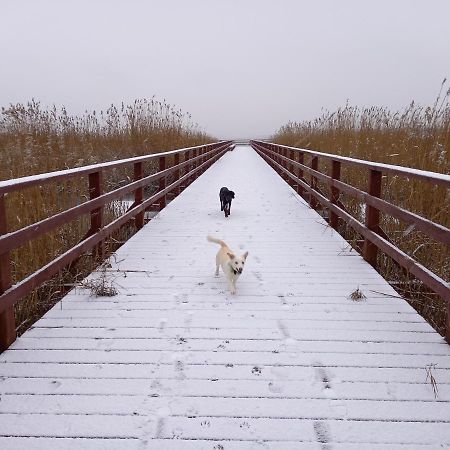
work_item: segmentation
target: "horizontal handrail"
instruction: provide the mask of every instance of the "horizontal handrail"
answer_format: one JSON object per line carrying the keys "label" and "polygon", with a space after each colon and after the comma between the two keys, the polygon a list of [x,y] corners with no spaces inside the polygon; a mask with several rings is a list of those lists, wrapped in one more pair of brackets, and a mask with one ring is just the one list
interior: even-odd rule
{"label": "horizontal handrail", "polygon": [[75,219],[81,215],[86,214],[110,202],[149,184],[169,175],[182,168],[200,159],[211,155],[215,150],[211,151],[141,179],[133,182],[88,201],[35,223],[31,224],[16,231],[0,236],[0,254],[14,249],[33,239],[34,239],[70,221]]}
{"label": "horizontal handrail", "polygon": [[116,168],[121,166],[139,162],[146,162],[152,160],[158,160],[159,157],[166,157],[184,153],[195,150],[212,147],[223,144],[230,141],[220,141],[220,142],[175,150],[167,152],[164,152],[112,161],[74,168],[51,172],[30,176],[22,177],[10,180],[0,181],[0,194],[18,190],[27,187],[31,187],[36,185],[40,185],[63,180],[78,176],[85,175],[96,172],[100,170]]}
{"label": "horizontal handrail", "polygon": [[337,188],[341,191],[346,193],[392,216],[414,226],[436,240],[445,244],[450,245],[450,229],[429,220],[409,211],[399,207],[348,184],[333,178],[296,161],[278,154],[271,150],[265,150],[275,155],[287,163],[308,173],[323,181],[333,187]]}
{"label": "horizontal handrail", "polygon": [[[99,258],[103,257],[103,241],[113,233],[134,218],[137,229],[142,228],[144,212],[159,201],[159,210],[165,206],[167,193],[175,191],[179,192],[180,186],[188,184],[214,162],[230,149],[231,141],[222,141],[199,146],[87,166],[78,168],[0,182],[0,352],[7,348],[16,338],[13,306],[34,289],[49,279],[65,267],[77,260],[82,254],[96,247]],[[32,186],[55,182],[74,177],[82,177],[88,175],[90,200],[15,231],[7,233],[5,197],[8,193]],[[85,237],[77,244],[47,264],[14,285],[12,284],[10,252],[30,241],[86,214],[91,215],[91,227]],[[134,180],[126,185],[106,193],[102,193],[102,171],[129,164],[134,166]],[[103,225],[103,207],[114,200],[122,198],[131,192],[135,193],[135,202],[126,212],[107,225]],[[144,176],[142,163],[154,159],[159,165],[159,171],[153,174]],[[155,182],[159,182],[159,190],[144,201],[143,188]],[[166,184],[169,175],[174,175],[175,179],[168,187]],[[174,157],[172,167],[166,167],[168,157]],[[184,154],[184,162],[179,160]],[[185,172],[182,176],[181,169]]]}
{"label": "horizontal handrail", "polygon": [[[446,175],[378,163],[374,163],[345,157],[258,141],[251,141],[252,147],[281,174],[288,177],[292,183],[298,186],[299,191],[304,190],[310,194],[309,200],[311,207],[317,208],[317,202],[330,211],[330,225],[338,229],[337,216],[364,237],[363,258],[375,267],[377,263],[377,250],[379,249],[444,299],[448,304],[446,339],[450,344],[450,284],[406,253],[380,234],[379,221],[379,213],[382,212],[413,226],[438,242],[450,246],[450,229],[393,204],[381,198],[381,181],[383,172],[394,173],[450,188],[450,176]],[[369,170],[369,177],[368,191],[363,191],[340,180],[341,163],[361,167]],[[365,224],[355,218],[341,206],[339,198],[341,191],[363,202],[366,206]],[[318,162],[321,157],[332,161],[331,176],[319,171]],[[331,187],[331,198],[327,198],[317,188],[317,179]],[[311,167],[304,164],[303,154],[311,155]],[[303,177],[303,172],[311,175],[311,183],[307,182]],[[294,160],[296,153],[300,161]]]}
{"label": "horizontal handrail", "polygon": [[269,143],[261,141],[250,141],[256,144],[263,146],[267,149],[275,145],[280,149],[289,150],[322,158],[345,163],[367,169],[378,170],[386,173],[390,173],[418,179],[440,185],[445,187],[450,188],[450,175],[443,174],[417,169],[400,166],[362,160],[354,158],[341,156],[333,154],[306,149],[276,144]]}
{"label": "horizontal handrail", "polygon": [[115,220],[101,229],[99,232],[85,239],[75,246],[48,264],[4,292],[0,297],[0,313],[15,303],[32,290],[57,273],[62,267],[66,266],[85,252],[91,249],[102,240],[109,236],[132,218],[149,207],[153,203],[185,181],[195,173],[200,171],[213,162],[225,153],[227,149],[223,149],[214,157],[214,161],[208,161],[200,165],[192,171],[184,175],[178,180],[172,183],[163,190],[156,193]]}

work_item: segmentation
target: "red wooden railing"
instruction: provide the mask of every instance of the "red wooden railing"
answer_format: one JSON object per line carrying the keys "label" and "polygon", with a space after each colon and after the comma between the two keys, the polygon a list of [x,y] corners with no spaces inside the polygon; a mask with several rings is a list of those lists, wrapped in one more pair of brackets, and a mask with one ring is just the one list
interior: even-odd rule
{"label": "red wooden railing", "polygon": [[[259,141],[250,141],[252,146],[281,176],[286,177],[291,184],[296,186],[300,194],[308,193],[310,206],[316,210],[320,205],[329,211],[329,223],[334,229],[338,228],[339,217],[364,238],[362,253],[365,260],[375,267],[379,249],[445,300],[447,304],[446,340],[450,343],[450,288],[447,282],[397,247],[384,236],[380,227],[380,212],[389,215],[414,227],[435,240],[448,246],[450,245],[450,229],[390,203],[381,198],[382,175],[387,173],[405,177],[405,183],[410,177],[450,189],[450,175],[441,174],[361,160],[308,150]],[[363,191],[340,180],[341,168],[342,164],[367,170],[368,180],[367,191]],[[365,204],[365,223],[356,220],[346,209],[339,199],[341,191]],[[317,188],[318,179],[330,187],[330,195],[327,199]],[[319,160],[329,162],[329,176],[319,171]],[[306,154],[311,158],[310,166],[305,165],[304,160]],[[312,178],[309,184],[304,177],[305,172]]]}
{"label": "red wooden railing", "polygon": [[[143,227],[144,221],[144,212],[157,203],[158,210],[166,206],[167,193],[179,194],[181,188],[189,184],[230,148],[230,140],[200,146],[99,164],[0,182],[0,352],[7,348],[16,339],[16,329],[14,315],[14,305],[33,290],[88,251],[94,249],[98,257],[102,258],[104,254],[103,241],[109,236],[128,222],[133,219],[138,230]],[[87,177],[90,199],[79,205],[8,234],[5,195],[29,187],[59,182],[75,177]],[[90,229],[82,241],[46,265],[12,286],[11,263],[10,252],[33,239],[72,221],[85,214],[90,214]],[[103,174],[107,169],[134,166],[134,182],[103,194]],[[130,193],[134,193],[134,203],[125,213],[107,225],[103,225],[103,209],[105,205]],[[159,172],[144,176],[143,163],[150,161],[159,161]],[[158,191],[144,200],[144,187],[156,182],[160,185]],[[176,180],[167,186],[167,179],[170,174]],[[167,168],[169,159],[173,157],[174,165]]]}

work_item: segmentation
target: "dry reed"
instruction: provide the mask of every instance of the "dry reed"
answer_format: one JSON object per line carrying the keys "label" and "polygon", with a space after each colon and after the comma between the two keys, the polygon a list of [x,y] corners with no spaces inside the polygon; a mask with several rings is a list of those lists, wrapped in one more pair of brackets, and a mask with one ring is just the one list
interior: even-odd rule
{"label": "dry reed", "polygon": [[[320,118],[304,122],[291,122],[281,127],[272,139],[275,143],[373,161],[398,165],[448,174],[450,170],[450,89],[446,90],[446,79],[432,107],[422,107],[412,102],[403,112],[392,112],[384,107],[359,108],[348,104],[334,112],[324,112]],[[382,197],[392,203],[450,228],[450,194],[447,189],[427,183],[393,175],[382,177]],[[448,247],[437,242],[412,227],[382,213],[381,227],[392,242],[445,280],[450,282],[450,252]],[[445,331],[446,306],[444,301],[426,288],[381,252],[378,258],[379,270],[442,335]],[[364,190],[367,190],[367,171],[343,165],[341,175],[343,181]],[[365,209],[360,202],[341,193],[341,200],[354,217],[364,222]],[[341,232],[349,241],[356,242],[362,238],[347,227],[342,227]],[[318,169],[328,174],[330,167],[323,161]],[[319,188],[329,196],[329,187],[319,182]],[[305,156],[305,163],[309,165],[310,159]]]}
{"label": "dry reed", "polygon": [[[131,105],[110,106],[106,111],[88,112],[81,116],[70,116],[65,108],[45,110],[34,100],[26,104],[16,104],[2,109],[0,121],[0,180],[9,179],[108,161],[208,143],[214,140],[200,130],[197,124],[193,123],[189,114],[185,114],[171,105],[153,98],[149,100],[137,100]],[[86,201],[89,197],[87,177],[81,179],[75,178],[59,183],[26,189],[6,196],[8,230],[13,231]],[[30,242],[11,253],[13,282],[17,282],[44,265],[79,242],[87,232],[90,224],[89,216],[85,215],[76,220]],[[91,271],[99,263],[86,254],[78,263],[37,289],[16,306],[16,321],[19,333],[24,331],[76,282]],[[129,182],[133,178],[132,167],[125,169],[113,169],[104,172],[104,192],[109,191]],[[128,203],[120,201],[107,204],[104,211],[105,225],[127,209]],[[125,227],[106,243],[109,254],[135,231],[131,227]],[[149,174],[157,170],[155,163],[144,163],[144,173]],[[154,190],[157,186],[149,186],[147,194]]]}

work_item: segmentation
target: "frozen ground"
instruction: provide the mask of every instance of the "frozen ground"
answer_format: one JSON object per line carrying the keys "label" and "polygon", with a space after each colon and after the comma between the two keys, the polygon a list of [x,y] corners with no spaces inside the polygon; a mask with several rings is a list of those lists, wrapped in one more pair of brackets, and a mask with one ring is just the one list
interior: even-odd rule
{"label": "frozen ground", "polygon": [[[408,304],[397,297],[393,289],[306,205],[250,147],[241,146],[225,155],[117,252],[106,275],[120,293],[114,297],[94,297],[82,288],[70,293],[0,357],[0,449],[20,449],[201,449],[222,450],[265,449],[275,450],[312,449],[433,449],[450,447],[450,348]],[[224,277],[214,278],[214,260],[217,246],[206,241],[207,233],[223,239],[237,252],[249,251],[247,266],[237,286],[237,296],[228,294]],[[225,219],[219,208],[218,191],[224,185],[237,192],[229,219]],[[358,286],[367,298],[356,303],[348,297]],[[437,381],[437,398],[427,375],[427,365]]]}

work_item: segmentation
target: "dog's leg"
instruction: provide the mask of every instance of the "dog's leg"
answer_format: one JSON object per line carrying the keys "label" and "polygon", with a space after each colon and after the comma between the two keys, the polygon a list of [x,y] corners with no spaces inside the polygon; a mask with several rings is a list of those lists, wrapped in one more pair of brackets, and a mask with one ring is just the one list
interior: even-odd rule
{"label": "dog's leg", "polygon": [[219,275],[219,268],[220,264],[219,255],[218,253],[216,256],[216,265],[215,276],[218,277]]}
{"label": "dog's leg", "polygon": [[225,210],[224,209],[224,204],[223,200],[220,200],[221,206],[221,211]]}
{"label": "dog's leg", "polygon": [[235,295],[236,291],[235,282],[236,281],[232,279],[230,280],[229,281],[229,285],[230,291],[232,295]]}

